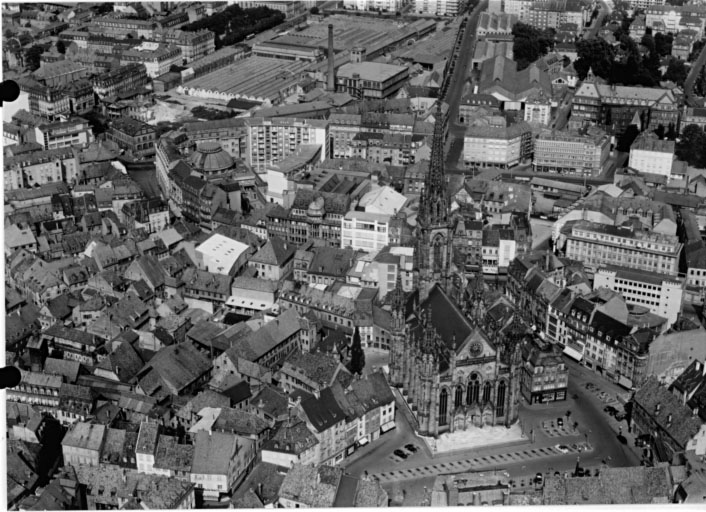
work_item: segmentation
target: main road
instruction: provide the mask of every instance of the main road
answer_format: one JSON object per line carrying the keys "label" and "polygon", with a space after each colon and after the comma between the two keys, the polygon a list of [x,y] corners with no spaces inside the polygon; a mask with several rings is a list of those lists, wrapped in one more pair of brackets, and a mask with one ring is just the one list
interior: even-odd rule
{"label": "main road", "polygon": [[447,150],[445,165],[447,169],[456,168],[462,152],[465,127],[457,123],[459,107],[463,94],[475,45],[476,38],[475,34],[479,15],[487,6],[488,0],[481,0],[472,11],[467,22],[465,30],[454,71],[450,77],[447,93],[444,99],[449,105],[448,115],[449,119]]}

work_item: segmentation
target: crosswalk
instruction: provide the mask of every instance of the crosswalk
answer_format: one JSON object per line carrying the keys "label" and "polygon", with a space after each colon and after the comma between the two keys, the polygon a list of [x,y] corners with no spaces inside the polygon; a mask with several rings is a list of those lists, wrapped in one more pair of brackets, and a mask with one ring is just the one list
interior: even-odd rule
{"label": "crosswalk", "polygon": [[592,446],[583,443],[570,446],[562,446],[563,451],[555,447],[531,448],[521,451],[479,457],[466,460],[440,463],[377,473],[375,475],[383,482],[405,480],[433,476],[491,469],[500,469],[503,465],[529,461],[547,457],[552,457],[569,453],[589,452],[593,450]]}

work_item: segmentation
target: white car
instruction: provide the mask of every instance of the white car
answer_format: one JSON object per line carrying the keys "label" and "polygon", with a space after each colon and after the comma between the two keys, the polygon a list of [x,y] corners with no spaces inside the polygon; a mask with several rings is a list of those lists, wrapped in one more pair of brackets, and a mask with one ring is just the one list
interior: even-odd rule
{"label": "white car", "polygon": [[561,453],[566,454],[570,452],[569,447],[565,445],[563,445],[559,444],[561,445],[556,445],[555,448],[561,452]]}

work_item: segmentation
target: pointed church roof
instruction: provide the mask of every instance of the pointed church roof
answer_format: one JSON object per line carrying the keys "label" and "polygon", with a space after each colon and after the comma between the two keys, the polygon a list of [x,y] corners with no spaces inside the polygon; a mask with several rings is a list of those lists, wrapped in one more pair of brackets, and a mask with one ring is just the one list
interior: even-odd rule
{"label": "pointed church roof", "polygon": [[431,309],[431,323],[445,345],[451,350],[459,350],[474,328],[456,304],[443,290],[437,283],[430,291],[428,297],[421,305],[422,316],[424,316],[429,309]]}

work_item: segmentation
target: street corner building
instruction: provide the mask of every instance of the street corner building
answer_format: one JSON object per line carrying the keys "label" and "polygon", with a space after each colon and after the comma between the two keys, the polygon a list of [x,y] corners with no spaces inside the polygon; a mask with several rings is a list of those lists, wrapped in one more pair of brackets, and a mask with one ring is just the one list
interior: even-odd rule
{"label": "street corner building", "polygon": [[437,436],[444,433],[496,425],[511,426],[518,418],[522,361],[520,346],[519,326],[492,321],[488,317],[482,295],[482,277],[478,278],[478,285],[471,297],[459,291],[466,278],[452,266],[452,224],[443,166],[443,122],[440,115],[435,128],[431,166],[420,201],[416,237],[418,244],[415,253],[415,278],[418,288],[409,295],[404,293],[400,279],[392,293],[392,326],[390,354],[390,380],[407,402],[417,421],[416,429],[420,435]]}

